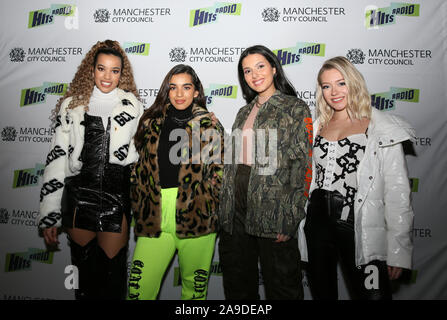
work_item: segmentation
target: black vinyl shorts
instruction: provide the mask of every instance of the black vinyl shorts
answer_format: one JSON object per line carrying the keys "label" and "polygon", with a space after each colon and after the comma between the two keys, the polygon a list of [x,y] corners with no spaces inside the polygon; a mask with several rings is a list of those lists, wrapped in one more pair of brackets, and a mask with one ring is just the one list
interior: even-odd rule
{"label": "black vinyl shorts", "polygon": [[131,219],[130,207],[129,188],[123,188],[122,192],[110,192],[82,185],[81,180],[78,176],[65,178],[65,185],[62,198],[62,225],[67,228],[78,228],[96,232],[116,232],[120,234],[123,215],[126,217],[128,227]]}

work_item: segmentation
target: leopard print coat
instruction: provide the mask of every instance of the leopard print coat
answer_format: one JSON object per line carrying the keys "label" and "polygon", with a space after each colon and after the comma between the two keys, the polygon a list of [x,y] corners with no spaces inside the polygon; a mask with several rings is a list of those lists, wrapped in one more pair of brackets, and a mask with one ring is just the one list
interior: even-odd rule
{"label": "leopard print coat", "polygon": [[[207,110],[194,104],[192,109],[193,119],[189,121],[185,129],[189,138],[189,145],[185,144],[182,148],[182,155],[187,155],[180,167],[178,181],[178,190],[176,208],[176,235],[180,238],[192,238],[216,232],[220,187],[222,182],[224,130],[220,123],[214,126]],[[131,189],[132,209],[135,221],[135,236],[159,237],[161,233],[161,191],[157,151],[162,126],[165,118],[165,113],[162,117],[147,120],[142,124],[146,131],[144,138],[143,148],[138,150],[139,158],[133,169],[131,180]],[[201,140],[207,133],[211,133],[208,139]],[[209,157],[207,161],[203,161],[205,153]],[[199,144],[200,140],[200,151],[193,143]],[[217,175],[214,183],[210,182],[212,178]]]}

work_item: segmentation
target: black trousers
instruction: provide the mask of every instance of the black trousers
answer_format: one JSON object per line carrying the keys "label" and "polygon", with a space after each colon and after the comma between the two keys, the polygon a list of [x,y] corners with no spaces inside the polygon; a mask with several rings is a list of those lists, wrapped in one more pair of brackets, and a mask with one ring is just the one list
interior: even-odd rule
{"label": "black trousers", "polygon": [[356,267],[355,258],[354,219],[352,209],[346,221],[340,220],[343,203],[343,197],[339,192],[317,189],[312,192],[304,229],[308,251],[308,263],[306,267],[309,285],[313,298],[319,300],[338,300],[337,269],[337,263],[340,262],[341,269],[351,300],[387,300],[392,298],[386,262],[377,260],[372,261],[366,265]]}
{"label": "black trousers", "polygon": [[273,300],[303,299],[302,276],[300,266],[300,257],[296,239],[292,239],[286,242],[276,243],[274,239],[251,236],[245,232],[245,220],[247,209],[247,193],[249,176],[251,167],[243,165],[238,165],[235,183],[235,211],[232,234],[225,232],[220,232],[219,249],[220,261],[223,274],[224,293],[227,300],[259,300],[259,276],[258,263],[260,263],[266,299]]}

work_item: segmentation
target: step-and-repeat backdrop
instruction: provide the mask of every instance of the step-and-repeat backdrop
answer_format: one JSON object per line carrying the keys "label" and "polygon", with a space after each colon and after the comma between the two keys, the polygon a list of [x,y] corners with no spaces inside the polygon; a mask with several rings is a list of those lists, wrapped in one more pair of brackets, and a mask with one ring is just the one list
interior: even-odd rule
{"label": "step-and-repeat backdrop", "polygon": [[[402,116],[416,128],[417,140],[407,151],[415,219],[413,233],[414,245],[414,267],[396,287],[395,299],[447,299],[447,219],[445,212],[447,205],[447,155],[446,39],[447,3],[443,0],[420,1],[364,0],[334,1],[312,0],[297,1],[269,0],[227,2],[209,1],[125,1],[113,0],[54,2],[47,0],[17,0],[0,2],[0,196],[0,299],[73,299],[69,250],[65,236],[61,236],[59,250],[48,252],[37,230],[39,194],[46,156],[53,133],[49,117],[56,102],[64,93],[84,55],[99,40],[111,39],[119,41],[129,55],[141,98],[146,108],[150,106],[166,73],[176,64],[185,63],[194,67],[202,81],[208,98],[208,108],[216,114],[226,129],[230,129],[238,110],[244,103],[237,77],[237,63],[241,52],[251,45],[262,44],[274,50],[299,95],[314,111],[315,103],[316,75],[323,61],[338,54],[349,58],[366,77],[374,108]],[[159,299],[179,299],[181,290],[177,259],[168,271]],[[217,251],[214,256],[208,299],[223,299],[222,276]],[[348,298],[340,276],[341,299]],[[131,236],[129,262],[136,242]],[[306,299],[310,299],[306,278],[304,279]]]}

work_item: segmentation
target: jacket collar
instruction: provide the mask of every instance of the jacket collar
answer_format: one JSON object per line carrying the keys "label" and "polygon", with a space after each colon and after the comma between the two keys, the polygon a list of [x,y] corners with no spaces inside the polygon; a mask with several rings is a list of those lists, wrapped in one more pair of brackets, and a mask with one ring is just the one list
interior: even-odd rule
{"label": "jacket collar", "polygon": [[[194,103],[192,107],[192,113],[193,117],[196,117],[204,113],[208,113],[210,112],[206,109]],[[168,109],[174,107],[170,104],[166,104],[166,105],[163,111],[163,114],[161,118],[163,119],[166,117],[166,113]]]}
{"label": "jacket collar", "polygon": [[[277,89],[276,90],[272,95],[267,101],[268,104],[275,107],[279,107],[282,105],[282,101],[283,93]],[[256,96],[248,105],[250,110],[251,110],[257,100],[258,100],[259,96]]]}
{"label": "jacket collar", "polygon": [[[254,107],[255,104],[258,98],[258,96],[256,96],[251,102],[240,109],[240,112],[233,125],[233,129],[237,128],[242,129],[243,124]],[[282,104],[283,98],[283,94],[280,90],[276,90],[266,103],[267,104],[275,108],[280,107]]]}
{"label": "jacket collar", "polygon": [[368,133],[377,137],[380,146],[387,146],[399,143],[408,140],[414,141],[416,137],[414,128],[410,126],[407,122],[397,115],[392,114],[372,108],[372,112],[371,119],[370,123],[368,127]]}
{"label": "jacket collar", "polygon": [[[192,107],[192,112],[193,118],[189,121],[191,121],[200,116],[206,114],[210,113],[209,112],[208,110],[194,103]],[[167,104],[164,109],[162,115],[158,118],[155,119],[155,122],[156,120],[158,124],[160,124],[164,121],[166,117],[166,113],[169,107],[174,107],[169,104]]]}
{"label": "jacket collar", "polygon": [[193,117],[194,118],[195,118],[204,114],[208,114],[209,112],[208,110],[196,104],[194,104],[192,109]]}
{"label": "jacket collar", "polygon": [[[131,106],[137,111],[137,114],[139,114],[138,105],[140,103],[137,99],[133,93],[117,88],[117,94],[120,101],[124,106],[130,105]],[[68,97],[64,102],[62,107],[61,105],[61,115],[65,115],[66,113],[70,113],[74,112],[79,114],[83,113],[86,107],[87,106],[81,105],[80,105],[72,109],[68,109],[68,106],[73,97]]]}
{"label": "jacket collar", "polygon": [[[371,119],[368,129],[368,136],[376,136],[380,146],[383,147],[409,140],[414,141],[415,139],[415,130],[407,122],[397,115],[386,113],[384,111],[380,111],[375,108],[372,108]],[[320,123],[319,119],[316,119],[313,123],[313,130],[314,140],[318,131]]]}

